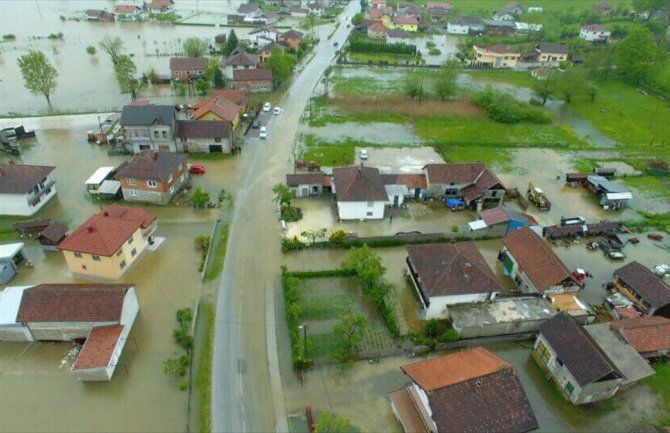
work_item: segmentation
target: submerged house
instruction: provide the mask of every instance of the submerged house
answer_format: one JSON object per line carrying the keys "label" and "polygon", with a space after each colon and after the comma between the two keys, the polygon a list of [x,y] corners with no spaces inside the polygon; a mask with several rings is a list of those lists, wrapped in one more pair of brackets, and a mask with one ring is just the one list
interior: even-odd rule
{"label": "submerged house", "polygon": [[392,393],[390,398],[393,411],[407,433],[422,432],[517,432],[522,433],[536,430],[539,426],[516,370],[511,364],[482,347],[467,350],[409,364],[401,367],[410,380],[408,385]]}
{"label": "submerged house", "polygon": [[361,166],[333,168],[333,187],[337,202],[338,216],[340,220],[352,220],[383,219],[385,208],[388,198],[381,174],[377,168]]}
{"label": "submerged house", "polygon": [[0,165],[0,215],[10,215],[29,216],[34,214],[38,211],[57,194],[56,187],[56,180],[53,174],[55,167],[17,164]]}
{"label": "submerged house", "polygon": [[495,207],[501,205],[505,194],[505,188],[501,181],[481,162],[473,163],[446,164],[428,164],[423,169],[426,176],[428,195],[439,198],[456,198],[464,200],[466,205],[479,211],[486,207]]}
{"label": "submerged house", "polygon": [[330,190],[331,186],[331,179],[329,176],[325,176],[323,172],[318,172],[314,173],[302,173],[286,174],[286,182],[295,197],[305,197],[318,195],[322,195],[326,190]]}
{"label": "submerged house", "polygon": [[424,245],[411,245],[407,247],[408,254],[406,261],[408,271],[421,304],[421,318],[425,320],[448,318],[448,308],[453,305],[477,303],[493,300],[503,289],[499,281],[486,262],[474,242],[432,244]]}
{"label": "submerged house", "polygon": [[502,263],[505,275],[513,279],[521,292],[525,294],[538,294],[543,296],[554,293],[575,292],[580,290],[580,285],[575,277],[553,251],[548,243],[527,226],[509,233],[503,240],[503,248],[499,254],[498,259]]}
{"label": "submerged house", "polygon": [[43,341],[83,341],[83,345],[72,369],[72,375],[80,381],[107,381],[111,380],[138,312],[139,306],[134,287],[127,284],[41,284],[33,286],[9,287],[0,292],[0,341],[26,342]]}

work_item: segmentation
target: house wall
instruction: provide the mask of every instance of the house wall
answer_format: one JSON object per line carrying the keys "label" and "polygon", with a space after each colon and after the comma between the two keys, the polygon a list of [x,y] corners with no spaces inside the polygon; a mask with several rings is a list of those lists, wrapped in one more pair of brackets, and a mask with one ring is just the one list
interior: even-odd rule
{"label": "house wall", "polygon": [[567,54],[547,53],[541,53],[539,57],[539,61],[543,63],[547,63],[556,64],[560,62],[565,61],[567,60],[568,56]]}
{"label": "house wall", "polygon": [[175,152],[179,150],[176,145],[173,134],[172,125],[152,125],[150,126],[124,126],[124,135],[126,139],[130,141],[131,149],[136,154],[146,150],[157,151],[164,151]]}
{"label": "house wall", "polygon": [[197,139],[192,138],[188,139],[182,139],[182,144],[185,152],[197,152],[210,153],[210,145],[222,146],[222,153],[230,153],[232,147],[230,142],[227,138],[221,139],[217,143],[216,139]]}
{"label": "house wall", "polygon": [[267,92],[272,91],[273,87],[272,81],[231,81],[231,87],[235,89],[241,89],[246,90],[249,92]]}
{"label": "house wall", "polygon": [[[296,186],[291,186],[291,190],[295,198],[296,197],[306,197],[312,195],[321,195],[323,192],[323,188],[322,184],[301,184]],[[305,189],[307,190],[305,195]]]}
{"label": "house wall", "polygon": [[0,341],[11,342],[24,342],[33,341],[33,338],[29,331],[27,327],[19,323],[14,324],[6,324],[0,325]]}
{"label": "house wall", "polygon": [[385,201],[361,202],[347,202],[337,201],[338,215],[340,220],[355,220],[378,219],[383,219],[384,215]]}
{"label": "house wall", "polygon": [[[428,178],[428,187],[427,189],[430,196],[442,198],[442,197],[455,198],[459,198],[463,196],[462,189],[469,185],[465,183],[456,184],[438,183],[431,182]],[[445,195],[446,189],[456,189],[457,193],[455,194]]]}
{"label": "house wall", "polygon": [[[215,113],[211,111],[202,116],[197,120],[202,121],[225,121],[227,120],[223,118]],[[239,116],[239,112],[231,122],[232,123],[232,127],[234,128],[238,125],[240,117]]]}
{"label": "house wall", "polygon": [[204,76],[205,71],[201,69],[197,69],[193,70],[171,70],[171,76],[173,80],[187,81],[191,78],[196,78]]}
{"label": "house wall", "polygon": [[505,54],[497,55],[493,53],[485,52],[480,52],[476,50],[477,53],[475,62],[477,63],[489,65],[494,68],[516,68],[519,57],[518,54],[509,55],[511,54]]}
{"label": "house wall", "polygon": [[537,333],[540,325],[549,319],[533,319],[506,321],[498,323],[483,323],[471,326],[461,326],[456,319],[454,319],[453,326],[461,339],[470,338],[490,337],[508,335],[518,334]]}
{"label": "house wall", "polygon": [[[574,378],[572,374],[558,359],[556,352],[540,333],[535,341],[534,346],[534,357],[543,367],[547,369],[549,374],[566,398],[574,404],[585,404],[602,400],[613,397],[620,387],[622,380],[616,379],[593,383],[581,387]],[[541,358],[540,343],[544,346],[549,354],[549,360]],[[568,384],[572,385],[575,389],[570,393]]]}
{"label": "house wall", "polygon": [[477,303],[481,303],[495,298],[496,293],[489,294],[487,291],[486,293],[469,294],[459,295],[430,297],[428,308],[421,311],[421,317],[423,320],[438,319],[445,319],[449,317],[448,308],[449,305],[453,305]]}
{"label": "house wall", "polygon": [[[45,187],[40,187],[36,192],[32,190],[26,194],[0,194],[0,215],[30,216],[35,214],[51,200],[57,193],[54,175],[50,174],[41,181]],[[30,204],[34,201],[38,195],[40,200],[36,203]]]}
{"label": "house wall", "polygon": [[611,36],[611,32],[607,31],[608,32],[593,32],[582,29],[580,32],[580,38],[590,42],[603,40],[607,40]]}
{"label": "house wall", "polygon": [[166,182],[155,180],[157,187],[150,187],[147,180],[133,179],[125,177],[119,178],[124,198],[125,201],[148,202],[159,204],[167,204],[180,189],[189,177],[186,161],[172,173],[172,181]]}
{"label": "house wall", "polygon": [[75,339],[86,339],[93,327],[114,325],[116,322],[29,322],[26,325],[36,341],[71,341]]}
{"label": "house wall", "polygon": [[[81,253],[81,257],[75,256],[75,252],[63,250],[63,254],[69,269],[73,274],[85,277],[90,277],[108,280],[117,280],[123,277],[133,265],[142,255],[148,244],[147,240],[143,235],[140,227],[133,234],[131,243],[128,242],[131,238],[126,241],[117,252],[110,257],[100,256],[100,260],[94,260],[93,255],[85,253]],[[135,255],[131,254],[133,249],[135,249]],[[123,267],[120,265],[125,262]]]}
{"label": "house wall", "polygon": [[224,75],[226,79],[231,80],[233,79],[233,71],[238,70],[243,70],[256,69],[256,66],[244,65],[226,65],[224,68]]}
{"label": "house wall", "polygon": [[469,26],[467,25],[456,24],[448,23],[447,26],[447,33],[452,34],[458,34],[465,35],[469,33]]}
{"label": "house wall", "polygon": [[418,30],[418,25],[414,24],[396,24],[392,22],[390,24],[390,28],[393,29],[397,29],[399,28],[408,32],[417,32]]}
{"label": "house wall", "polygon": [[[514,280],[521,292],[525,294],[539,294],[539,291],[535,285],[510,252],[504,246],[502,252],[514,262],[512,267],[507,275]],[[544,296],[556,293],[576,292],[580,290],[579,286],[575,284],[575,285],[567,287],[560,285],[553,286],[541,293]]]}

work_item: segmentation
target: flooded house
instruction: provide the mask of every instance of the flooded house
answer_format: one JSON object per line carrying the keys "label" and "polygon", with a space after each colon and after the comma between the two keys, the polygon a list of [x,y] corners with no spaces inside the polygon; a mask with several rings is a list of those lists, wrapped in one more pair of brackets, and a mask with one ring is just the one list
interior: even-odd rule
{"label": "flooded house", "polygon": [[534,343],[532,355],[539,365],[555,383],[565,398],[576,405],[592,403],[613,397],[622,386],[628,386],[654,373],[647,363],[632,348],[611,334],[607,324],[581,326],[576,319],[562,312],[540,326],[539,334]]}
{"label": "flooded house", "polygon": [[160,105],[150,104],[134,105],[130,104],[123,107],[120,123],[124,132],[124,137],[129,146],[129,149],[134,153],[139,153],[145,151],[158,151],[173,152],[177,151],[176,144],[174,138],[174,131],[177,109],[172,105]]}
{"label": "flooded house", "polygon": [[139,261],[152,241],[152,237],[157,227],[156,217],[148,211],[138,207],[125,207],[115,204],[92,216],[58,245],[63,254],[71,274],[86,278],[106,280],[119,280]]}
{"label": "flooded house", "polygon": [[495,207],[490,209],[482,210],[478,212],[479,220],[468,223],[471,230],[486,230],[486,234],[490,236],[500,235],[505,236],[513,231],[523,227],[535,227],[540,224],[530,215],[514,209],[509,209],[502,207]]}
{"label": "flooded house", "polygon": [[36,236],[36,240],[41,244],[43,250],[50,251],[54,251],[58,250],[58,245],[66,238],[68,229],[66,225],[60,222],[56,221],[51,223]]}
{"label": "flooded house", "polygon": [[261,68],[256,69],[242,70],[235,70],[233,73],[233,77],[231,85],[234,89],[242,89],[251,92],[271,92],[274,88],[273,74],[271,69]]}
{"label": "flooded house", "polygon": [[303,33],[293,29],[287,31],[277,35],[277,42],[285,46],[290,49],[297,50],[299,49],[304,39],[304,35]]}
{"label": "flooded house", "polygon": [[233,129],[238,125],[240,118],[241,107],[233,102],[224,97],[216,96],[212,96],[210,99],[199,101],[188,108],[185,112],[185,116],[179,115],[180,120],[183,116],[188,119],[199,121],[208,121],[227,122],[231,124]]}
{"label": "flooded house", "polygon": [[85,14],[87,21],[110,22],[115,22],[115,14],[108,12],[104,10],[96,9],[87,9]]}
{"label": "flooded house", "polygon": [[447,34],[468,35],[478,35],[484,33],[485,29],[485,25],[481,18],[469,16],[458,16],[447,23]]}
{"label": "flooded house", "polygon": [[476,431],[505,432],[528,432],[538,429],[539,425],[517,372],[511,364],[482,347],[467,350],[409,364],[401,367],[410,380],[408,385],[390,394],[392,410],[406,432],[472,432]]}
{"label": "flooded house", "polygon": [[636,308],[641,311],[644,316],[661,316],[670,318],[670,286],[651,270],[636,261],[633,261],[613,271],[614,275],[613,290],[620,293],[633,303]]}
{"label": "flooded house", "polygon": [[443,199],[453,198],[463,200],[467,206],[479,211],[485,208],[498,206],[502,204],[505,193],[505,187],[495,174],[488,169],[484,163],[480,162],[475,163],[441,164],[429,164],[423,167],[423,171],[426,176],[428,196]]}
{"label": "flooded house", "polygon": [[139,306],[134,287],[126,284],[41,284],[32,286],[8,287],[0,292],[0,341],[25,342],[48,341],[65,341],[84,342],[82,347],[71,370],[71,374],[78,380],[87,381],[108,381],[112,378],[139,310]]}
{"label": "flooded house", "polygon": [[203,57],[176,57],[170,59],[169,67],[171,75],[171,79],[175,81],[186,82],[191,82],[199,78],[204,77],[208,64],[208,60]]}
{"label": "flooded house", "polygon": [[155,14],[164,13],[168,13],[172,11],[174,7],[174,0],[152,0],[146,4],[145,2],[145,7],[148,12]]}
{"label": "flooded house", "polygon": [[598,43],[607,42],[611,36],[611,31],[599,24],[590,24],[581,28],[579,35],[580,38],[588,42],[593,42]]}
{"label": "flooded house", "polygon": [[30,216],[36,213],[57,194],[56,185],[56,180],[53,174],[55,167],[17,164],[0,164],[0,215]]}
{"label": "flooded house", "polygon": [[221,121],[177,120],[177,138],[180,142],[180,146],[186,152],[213,153],[230,153],[235,147],[233,137],[233,125],[228,121]]}
{"label": "flooded house", "polygon": [[20,265],[27,260],[24,251],[25,243],[13,243],[0,245],[0,284],[5,284],[12,280],[16,274]]}
{"label": "flooded house", "polygon": [[230,80],[234,79],[234,71],[241,70],[252,70],[258,68],[260,60],[259,56],[255,54],[250,54],[242,50],[238,50],[234,52],[226,59],[224,67],[224,74],[226,79]]}
{"label": "flooded house", "polygon": [[358,220],[383,219],[388,196],[380,173],[377,168],[361,166],[336,168],[333,169],[333,192],[336,196],[338,215],[339,220]]}
{"label": "flooded house", "polygon": [[120,181],[124,199],[125,201],[147,202],[158,204],[167,204],[190,178],[187,166],[187,160],[186,155],[180,153],[160,152],[143,152],[132,159],[117,173],[116,178]]}
{"label": "flooded house", "polygon": [[523,227],[508,234],[503,240],[503,247],[499,254],[498,259],[502,264],[505,275],[513,279],[520,291],[525,294],[535,294],[543,296],[555,293],[576,292],[580,290],[581,286],[576,278],[554,252],[549,244],[529,227]]}
{"label": "flooded house", "polygon": [[322,195],[325,190],[330,190],[332,179],[321,172],[317,172],[315,173],[304,173],[286,174],[286,182],[295,197],[305,197],[318,195]]}
{"label": "flooded house", "polygon": [[480,303],[494,300],[503,289],[497,278],[484,259],[474,242],[430,244],[424,245],[411,245],[407,247],[408,255],[406,259],[407,269],[420,302],[421,311],[420,316],[423,320],[436,319],[445,319],[449,317],[449,307],[454,305]]}
{"label": "flooded house", "polygon": [[132,4],[118,4],[115,9],[116,15],[119,21],[136,21],[141,19],[143,14],[142,8],[136,5]]}

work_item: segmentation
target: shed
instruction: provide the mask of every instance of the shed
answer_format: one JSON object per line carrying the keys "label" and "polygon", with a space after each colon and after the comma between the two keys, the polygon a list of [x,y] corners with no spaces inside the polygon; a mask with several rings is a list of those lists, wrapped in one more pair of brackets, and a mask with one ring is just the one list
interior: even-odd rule
{"label": "shed", "polygon": [[99,167],[85,182],[87,190],[90,194],[99,194],[99,188],[103,182],[111,177],[114,171],[114,167],[108,166],[103,167]]}
{"label": "shed", "polygon": [[23,251],[24,243],[14,243],[8,244],[0,245],[0,284],[6,284],[14,277],[20,264],[26,259]]}
{"label": "shed", "polygon": [[105,180],[101,185],[99,189],[99,195],[101,199],[117,199],[121,198],[121,182],[116,180]]}
{"label": "shed", "polygon": [[38,220],[34,220],[15,223],[13,227],[22,237],[28,235],[39,233],[47,227],[50,223],[50,219],[42,219]]}
{"label": "shed", "polygon": [[60,222],[55,222],[51,224],[40,233],[36,238],[45,250],[56,250],[59,243],[66,237],[67,231],[67,226]]}

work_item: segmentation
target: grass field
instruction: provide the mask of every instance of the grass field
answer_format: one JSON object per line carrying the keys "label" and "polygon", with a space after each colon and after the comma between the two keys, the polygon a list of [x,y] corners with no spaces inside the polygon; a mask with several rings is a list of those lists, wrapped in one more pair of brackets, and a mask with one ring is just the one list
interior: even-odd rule
{"label": "grass field", "polygon": [[666,362],[664,363],[659,363],[653,366],[656,374],[643,380],[642,383],[649,385],[661,396],[665,404],[666,414],[665,418],[660,421],[659,425],[666,425],[670,424],[670,415],[669,411],[670,405],[670,363]]}
{"label": "grass field", "polygon": [[[488,17],[495,10],[505,6],[505,1],[495,0],[451,0],[452,8],[449,14],[455,16],[468,14]],[[564,11],[570,9],[576,12],[587,10],[593,10],[594,5],[600,2],[600,0],[535,0],[529,4],[521,3],[525,6],[542,7],[545,13],[555,11]],[[630,6],[631,0],[609,0],[610,5],[614,8],[621,6]],[[428,0],[414,0],[413,3],[424,5]]]}

